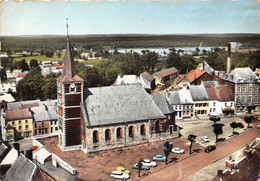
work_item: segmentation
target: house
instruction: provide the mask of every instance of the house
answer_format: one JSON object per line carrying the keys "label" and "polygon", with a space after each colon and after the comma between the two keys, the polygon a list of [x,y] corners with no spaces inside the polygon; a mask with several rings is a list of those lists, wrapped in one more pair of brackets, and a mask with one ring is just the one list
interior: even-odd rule
{"label": "house", "polygon": [[194,103],[192,99],[191,94],[189,89],[184,88],[182,89],[173,91],[169,91],[168,96],[167,96],[170,103],[172,107],[176,112],[176,119],[180,119],[192,117],[194,116]]}
{"label": "house", "polygon": [[236,109],[238,111],[246,111],[249,113],[260,110],[260,98],[259,94],[260,88],[260,80],[258,76],[248,67],[246,68],[236,68],[231,72],[227,78],[228,81],[233,82],[235,87],[234,90],[234,97]]}
{"label": "house", "polygon": [[152,75],[155,79],[155,83],[156,85],[165,83],[166,82],[170,80],[172,80],[176,78],[179,74],[179,70],[174,67],[167,69],[157,72],[156,72]]}
{"label": "house", "polygon": [[210,109],[209,114],[214,114],[226,116],[229,115],[234,115],[235,106],[234,103],[234,99],[228,86],[229,85],[217,85],[219,86],[215,86],[207,87],[206,89],[208,93],[210,100],[211,100],[209,105]]}
{"label": "house", "polygon": [[27,74],[25,73],[21,73],[17,75],[16,79],[16,83],[17,83],[24,78]]}
{"label": "house", "polygon": [[199,67],[195,68],[197,69],[192,70],[187,74],[183,74],[178,76],[176,79],[176,85],[175,87],[181,88],[186,87],[190,85],[200,85],[202,81],[207,81],[214,80],[214,76],[213,76],[210,74],[205,70],[201,70],[201,68]]}
{"label": "house", "polygon": [[191,95],[195,105],[194,106],[194,115],[197,116],[204,116],[209,114],[210,110],[210,99],[207,92],[205,87],[203,86],[205,85],[190,85],[189,89],[191,93]]}
{"label": "house", "polygon": [[59,132],[58,117],[56,109],[57,109],[56,105],[56,101],[52,101],[53,104],[47,105],[43,103],[39,103],[43,105],[40,105],[36,107],[32,107],[31,110],[33,116],[34,124],[34,136],[45,134],[58,134]]}
{"label": "house", "polygon": [[[28,139],[33,137],[34,130],[33,125],[33,118],[29,108],[24,108],[22,109],[14,110],[10,111],[6,111],[6,112],[4,116],[6,121],[6,125],[10,124],[9,125],[8,128],[9,130],[10,126],[14,127],[16,131],[18,131],[20,136],[24,138],[24,139]],[[7,138],[9,138],[13,140],[16,140],[16,137],[15,132],[7,132]]]}
{"label": "house", "polygon": [[147,72],[145,72],[141,74],[140,77],[135,75],[119,75],[113,84],[114,85],[120,85],[131,84],[135,84],[139,83],[140,84],[144,87],[147,92],[149,92],[154,89],[155,89],[155,79]]}

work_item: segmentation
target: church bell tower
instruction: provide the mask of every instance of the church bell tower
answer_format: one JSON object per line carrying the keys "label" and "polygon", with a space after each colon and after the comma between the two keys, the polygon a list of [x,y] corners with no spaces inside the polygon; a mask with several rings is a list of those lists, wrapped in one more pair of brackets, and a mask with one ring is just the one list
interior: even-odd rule
{"label": "church bell tower", "polygon": [[66,52],[64,60],[64,67],[62,75],[57,79],[57,102],[58,118],[61,131],[59,135],[59,145],[63,151],[67,151],[77,149],[82,143],[82,133],[81,129],[82,125],[81,118],[81,105],[83,101],[83,88],[84,80],[77,75],[76,76],[76,71],[74,63],[73,50],[71,46],[69,37],[68,28],[68,21],[66,25],[67,27],[67,43]]}

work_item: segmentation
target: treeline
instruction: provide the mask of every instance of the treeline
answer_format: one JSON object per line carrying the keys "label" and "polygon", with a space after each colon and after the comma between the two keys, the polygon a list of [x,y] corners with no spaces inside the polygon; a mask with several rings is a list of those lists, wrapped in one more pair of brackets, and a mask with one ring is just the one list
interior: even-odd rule
{"label": "treeline", "polygon": [[[227,46],[228,42],[238,42],[242,43],[244,47],[253,48],[260,47],[260,34],[209,34],[187,35],[129,35],[71,35],[70,37],[73,47],[88,48],[106,47],[113,48],[135,48],[142,47],[140,48],[161,47],[197,47],[201,45],[205,47],[212,47]],[[6,51],[9,50],[17,52],[24,51],[24,50],[33,51],[39,49],[47,49],[58,50],[65,49],[66,36],[49,36],[45,36],[7,37],[1,37],[0,39],[2,43],[2,51]]]}

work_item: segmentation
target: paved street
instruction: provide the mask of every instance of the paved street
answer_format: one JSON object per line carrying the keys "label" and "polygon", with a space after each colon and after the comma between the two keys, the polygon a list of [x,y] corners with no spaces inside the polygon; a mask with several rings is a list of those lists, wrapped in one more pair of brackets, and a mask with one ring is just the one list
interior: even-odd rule
{"label": "paved street", "polygon": [[[213,132],[212,121],[210,121],[208,117],[206,117],[199,119],[195,120],[193,119],[181,120],[177,120],[176,123],[178,126],[182,127],[181,134],[187,137],[188,137],[189,134],[195,134],[197,137],[196,142],[204,146],[215,144],[216,138],[215,134]],[[230,123],[235,121],[236,122],[240,122],[244,124],[247,128],[247,125],[241,118],[237,116],[232,116],[234,117],[229,117],[221,118],[221,121],[217,122],[225,125],[223,128],[223,134],[218,136],[220,137],[218,138],[224,138],[228,139],[232,134],[233,129],[231,128]],[[205,144],[201,138],[203,136],[208,136],[210,140],[210,142]],[[236,127],[235,132],[243,133],[246,129],[238,128],[237,129]]]}
{"label": "paved street", "polygon": [[[200,154],[197,154],[182,161],[168,167],[166,167],[157,172],[154,172],[148,176],[141,179],[142,180],[182,180],[187,177],[201,169],[215,162],[220,159],[250,143],[260,135],[260,130],[256,128],[253,128],[241,134],[240,135],[228,140],[217,145],[217,149],[214,151],[210,153],[201,152]],[[200,131],[199,129],[197,133]]]}

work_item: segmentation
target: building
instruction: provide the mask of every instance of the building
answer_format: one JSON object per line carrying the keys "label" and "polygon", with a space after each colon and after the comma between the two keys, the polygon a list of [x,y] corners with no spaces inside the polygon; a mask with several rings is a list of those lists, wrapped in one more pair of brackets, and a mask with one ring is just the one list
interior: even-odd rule
{"label": "building", "polygon": [[[86,127],[85,138],[85,144],[83,148],[86,152],[90,152],[114,148],[129,146],[172,138],[174,137],[174,116],[171,112],[171,108],[164,108],[168,105],[161,95],[153,95],[150,97],[140,84],[133,84],[131,85],[123,85],[98,88],[90,88],[87,96],[82,107],[83,119]],[[157,106],[159,103],[160,107]]]}
{"label": "building", "polygon": [[57,110],[57,102],[54,100],[50,101],[49,100],[50,104],[49,105],[43,102],[41,105],[34,107],[31,108],[32,116],[33,114],[34,126],[34,135],[36,136],[44,134],[58,134],[59,132],[58,118],[56,108]]}
{"label": "building", "polygon": [[260,88],[260,80],[258,76],[249,68],[248,67],[246,68],[237,68],[232,71],[229,75],[227,79],[229,81],[234,83],[235,84],[234,93],[234,97],[236,109],[238,111],[246,111],[249,113],[260,110],[260,98],[259,94]]}
{"label": "building", "polygon": [[[186,87],[190,85],[200,85],[202,81],[209,81],[214,80],[214,76],[213,76],[207,72],[207,71],[203,69],[201,71],[201,67],[197,67],[196,69],[192,70],[187,74],[183,74],[178,76],[176,79],[176,85],[175,87],[181,88]],[[212,69],[208,68],[209,69],[208,71]],[[207,65],[206,63],[205,66]]]}
{"label": "building", "polygon": [[[210,99],[207,92],[205,87],[203,86],[205,85],[191,85],[189,88],[193,100],[195,105],[194,106],[194,115],[197,116],[204,116],[209,114],[210,110]],[[213,111],[214,113],[214,110]]]}
{"label": "building", "polygon": [[120,85],[131,84],[135,84],[139,83],[140,84],[144,87],[147,92],[151,92],[151,90],[155,89],[155,79],[147,72],[145,72],[140,75],[141,76],[131,75],[119,75],[113,84],[114,85]]}
{"label": "building", "polygon": [[174,67],[167,69],[157,72],[156,72],[152,75],[155,79],[155,84],[158,85],[163,84],[168,81],[171,80],[175,79],[179,74],[179,70]]}
{"label": "building", "polygon": [[184,88],[179,90],[173,91],[169,91],[168,96],[167,96],[170,103],[172,107],[176,112],[176,119],[180,119],[193,117],[194,115],[194,103],[192,99],[191,94],[189,89]]}
{"label": "building", "polygon": [[[33,119],[32,115],[29,108],[25,108],[23,109],[14,110],[10,111],[6,111],[5,115],[6,125],[8,125],[9,123],[8,129],[10,126],[14,127],[17,132],[19,132],[19,134],[22,138],[27,139],[32,138],[34,134]],[[12,140],[16,140],[16,136],[13,131],[11,132],[7,132],[7,138],[12,138]]]}

